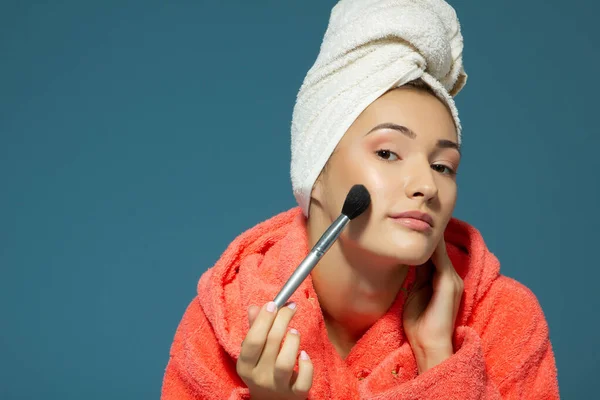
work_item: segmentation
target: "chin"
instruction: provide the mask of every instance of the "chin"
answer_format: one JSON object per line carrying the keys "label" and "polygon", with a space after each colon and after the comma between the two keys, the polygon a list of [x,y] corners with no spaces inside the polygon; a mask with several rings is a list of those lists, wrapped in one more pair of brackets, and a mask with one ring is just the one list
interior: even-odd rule
{"label": "chin", "polygon": [[384,264],[395,265],[400,264],[413,266],[425,264],[431,257],[443,232],[439,233],[437,230],[426,232],[421,232],[394,225],[383,224],[378,226],[371,225],[367,226],[362,226],[354,225],[354,229],[350,229],[347,233],[342,233],[342,241],[348,244],[353,243],[349,246],[360,249],[369,253],[376,258],[380,258]]}
{"label": "chin", "polygon": [[416,266],[425,264],[430,258],[432,256],[428,255],[424,256],[421,254],[414,254],[410,255],[406,254],[408,255],[399,255],[398,258],[398,263],[401,264],[411,266]]}
{"label": "chin", "polygon": [[391,259],[400,264],[409,265],[421,265],[425,263],[429,260],[435,249],[434,237],[415,232],[395,232],[384,236],[388,238],[385,240],[370,241],[372,245],[370,246],[373,252],[383,257]]}

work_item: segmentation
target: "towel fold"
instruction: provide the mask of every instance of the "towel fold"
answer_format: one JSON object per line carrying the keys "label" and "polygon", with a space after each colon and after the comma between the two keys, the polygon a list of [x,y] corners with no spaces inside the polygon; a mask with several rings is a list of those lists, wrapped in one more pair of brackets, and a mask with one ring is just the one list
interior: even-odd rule
{"label": "towel fold", "polygon": [[[557,373],[546,320],[535,295],[526,286],[500,274],[498,259],[487,249],[479,231],[464,222],[452,218],[445,232],[448,254],[457,272],[464,281],[464,290],[453,337],[455,353],[449,359],[419,375],[414,355],[402,329],[402,313],[406,294],[415,280],[414,266],[389,310],[359,340],[345,359],[341,358],[329,340],[317,296],[310,275],[290,298],[299,305],[291,325],[300,332],[301,347],[311,356],[315,371],[309,399],[507,399],[559,399]],[[259,224],[236,238],[215,265],[203,274],[198,284],[198,296],[192,300],[176,332],[163,382],[162,399],[249,399],[249,391],[236,373],[235,365],[241,349],[241,343],[248,331],[247,309],[250,304],[261,305],[273,299],[283,284],[309,251],[306,220],[300,208],[296,207]]]}
{"label": "towel fold", "polygon": [[431,87],[435,93],[448,107],[455,121],[459,143],[461,139],[461,125],[453,98],[465,84],[467,77],[462,64],[463,38],[454,8],[442,0],[342,0],[333,7],[317,59],[308,72],[299,91],[293,112],[291,131],[291,178],[294,195],[299,205],[307,216],[312,187],[333,151],[347,130],[368,105],[389,90],[419,78]]}

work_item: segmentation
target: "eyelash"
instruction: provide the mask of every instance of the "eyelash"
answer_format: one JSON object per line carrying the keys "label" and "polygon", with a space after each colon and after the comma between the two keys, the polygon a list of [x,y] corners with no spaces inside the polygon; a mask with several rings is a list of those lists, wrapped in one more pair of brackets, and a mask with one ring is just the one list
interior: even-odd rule
{"label": "eyelash", "polygon": [[[441,174],[446,175],[452,176],[456,175],[456,171],[453,169],[445,165],[441,164],[433,164],[432,167],[436,172],[440,172]],[[398,160],[389,160],[385,158],[380,154],[384,152],[395,155],[398,159],[400,158],[397,154],[390,150],[386,149],[380,149],[375,152],[379,158],[386,162],[393,162]],[[436,167],[440,167],[445,168],[448,172],[445,173],[434,168]]]}

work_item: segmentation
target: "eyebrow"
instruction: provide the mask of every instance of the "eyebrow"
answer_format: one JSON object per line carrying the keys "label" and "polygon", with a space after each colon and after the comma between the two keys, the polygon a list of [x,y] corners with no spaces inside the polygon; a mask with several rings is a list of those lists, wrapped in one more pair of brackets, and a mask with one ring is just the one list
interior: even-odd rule
{"label": "eyebrow", "polygon": [[[409,128],[404,126],[389,122],[388,122],[377,125],[364,135],[365,136],[377,130],[384,129],[392,129],[397,131],[401,133],[411,139],[416,139],[416,133]],[[460,146],[455,142],[450,140],[444,139],[440,139],[437,143],[437,147],[442,148],[451,148],[457,150],[460,154],[461,152]]]}

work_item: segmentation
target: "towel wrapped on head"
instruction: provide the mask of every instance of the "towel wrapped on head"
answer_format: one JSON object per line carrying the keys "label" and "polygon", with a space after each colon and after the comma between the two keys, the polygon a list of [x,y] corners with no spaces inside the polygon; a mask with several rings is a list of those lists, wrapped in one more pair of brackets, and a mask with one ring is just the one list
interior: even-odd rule
{"label": "towel wrapped on head", "polygon": [[420,79],[447,105],[454,119],[460,144],[461,138],[461,125],[453,98],[463,87],[467,78],[462,65],[463,40],[458,19],[453,8],[442,0],[342,0],[332,8],[329,22],[317,59],[307,74],[297,96],[293,112],[291,131],[291,177],[294,196],[307,217],[312,188],[321,171],[346,131],[360,114],[375,100],[389,90]]}

